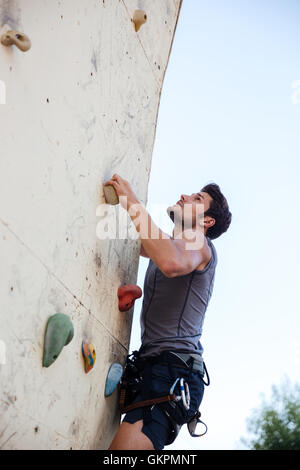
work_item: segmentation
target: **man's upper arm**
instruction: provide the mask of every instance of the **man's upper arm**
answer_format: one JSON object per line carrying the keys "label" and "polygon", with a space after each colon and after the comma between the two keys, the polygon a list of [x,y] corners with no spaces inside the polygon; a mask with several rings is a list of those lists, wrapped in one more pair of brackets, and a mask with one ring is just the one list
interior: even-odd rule
{"label": "man's upper arm", "polygon": [[145,258],[149,258],[149,256],[145,250],[141,242],[140,249],[140,256],[147,257]]}

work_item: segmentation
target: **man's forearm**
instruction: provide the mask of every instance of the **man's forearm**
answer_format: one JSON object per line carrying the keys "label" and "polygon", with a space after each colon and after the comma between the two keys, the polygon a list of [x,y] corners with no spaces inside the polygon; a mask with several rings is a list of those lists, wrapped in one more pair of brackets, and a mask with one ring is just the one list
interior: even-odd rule
{"label": "man's forearm", "polygon": [[170,236],[161,230],[154,222],[144,206],[137,200],[137,201],[130,203],[128,208],[128,212],[140,237],[143,246],[148,255],[159,268],[163,271],[168,271],[175,264],[177,253],[177,249],[173,241]]}

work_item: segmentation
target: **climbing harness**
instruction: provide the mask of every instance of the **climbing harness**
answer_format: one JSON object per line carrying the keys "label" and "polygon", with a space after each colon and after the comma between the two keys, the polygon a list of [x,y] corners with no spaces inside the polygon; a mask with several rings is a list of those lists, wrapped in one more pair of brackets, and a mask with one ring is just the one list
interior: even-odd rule
{"label": "climbing harness", "polygon": [[[192,437],[200,437],[207,433],[207,425],[201,420],[200,419],[201,414],[198,410],[197,412],[193,418],[187,424],[188,430],[189,432]],[[203,424],[205,428],[205,430],[204,432],[199,434],[195,433],[196,427],[199,423]]]}
{"label": "climbing harness", "polygon": [[[140,358],[140,351],[133,351],[133,353],[127,356],[126,366],[120,382],[121,383],[119,406],[122,414],[138,408],[143,408],[143,420],[145,425],[152,421],[151,411],[156,404],[165,413],[172,426],[170,438],[166,444],[171,444],[177,436],[182,425],[186,423],[191,437],[199,437],[204,435],[207,431],[207,425],[200,420],[201,413],[197,410],[195,414],[188,421],[179,405],[180,400],[187,413],[190,408],[191,401],[188,380],[182,377],[176,377],[167,395],[155,397],[151,396],[152,366],[155,364],[167,364],[170,372],[170,376],[174,378],[174,373],[171,367],[183,367],[190,371],[200,371],[200,376],[204,385],[209,385],[210,381],[205,364],[196,360],[188,354],[179,352],[165,351],[159,356],[143,358]],[[195,429],[199,423],[203,424],[205,428],[205,432],[198,434]],[[136,401],[138,394],[142,395],[142,400]],[[175,393],[176,385],[180,390],[180,394]],[[207,377],[207,382],[204,381],[205,373]]]}

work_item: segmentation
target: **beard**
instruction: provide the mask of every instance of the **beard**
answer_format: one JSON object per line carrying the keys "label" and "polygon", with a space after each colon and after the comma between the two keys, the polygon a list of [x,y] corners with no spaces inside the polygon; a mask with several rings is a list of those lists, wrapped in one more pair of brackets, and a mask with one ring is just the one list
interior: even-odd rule
{"label": "beard", "polygon": [[184,208],[181,206],[176,204],[167,208],[167,212],[170,218],[176,227],[184,229],[189,229],[193,227],[194,223],[195,223],[194,218],[189,208]]}
{"label": "beard", "polygon": [[183,219],[183,215],[182,212],[181,207],[177,205],[172,205],[174,206],[170,206],[167,208],[167,212],[169,216],[173,223],[174,223],[177,225],[181,224]]}
{"label": "beard", "polygon": [[167,212],[169,216],[172,221],[173,223],[174,221],[174,210],[171,209],[173,208],[169,208],[168,207]]}

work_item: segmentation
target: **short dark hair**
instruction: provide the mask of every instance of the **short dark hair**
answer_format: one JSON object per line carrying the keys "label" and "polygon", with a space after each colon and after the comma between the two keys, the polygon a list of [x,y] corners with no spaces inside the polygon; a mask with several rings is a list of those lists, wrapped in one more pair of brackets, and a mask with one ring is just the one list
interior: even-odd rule
{"label": "short dark hair", "polygon": [[216,239],[222,234],[227,231],[231,223],[232,215],[229,209],[228,203],[226,199],[222,193],[219,186],[215,183],[211,183],[203,187],[200,191],[208,193],[212,198],[209,209],[204,213],[204,216],[210,216],[215,219],[215,224],[207,230],[206,235],[211,239]]}

